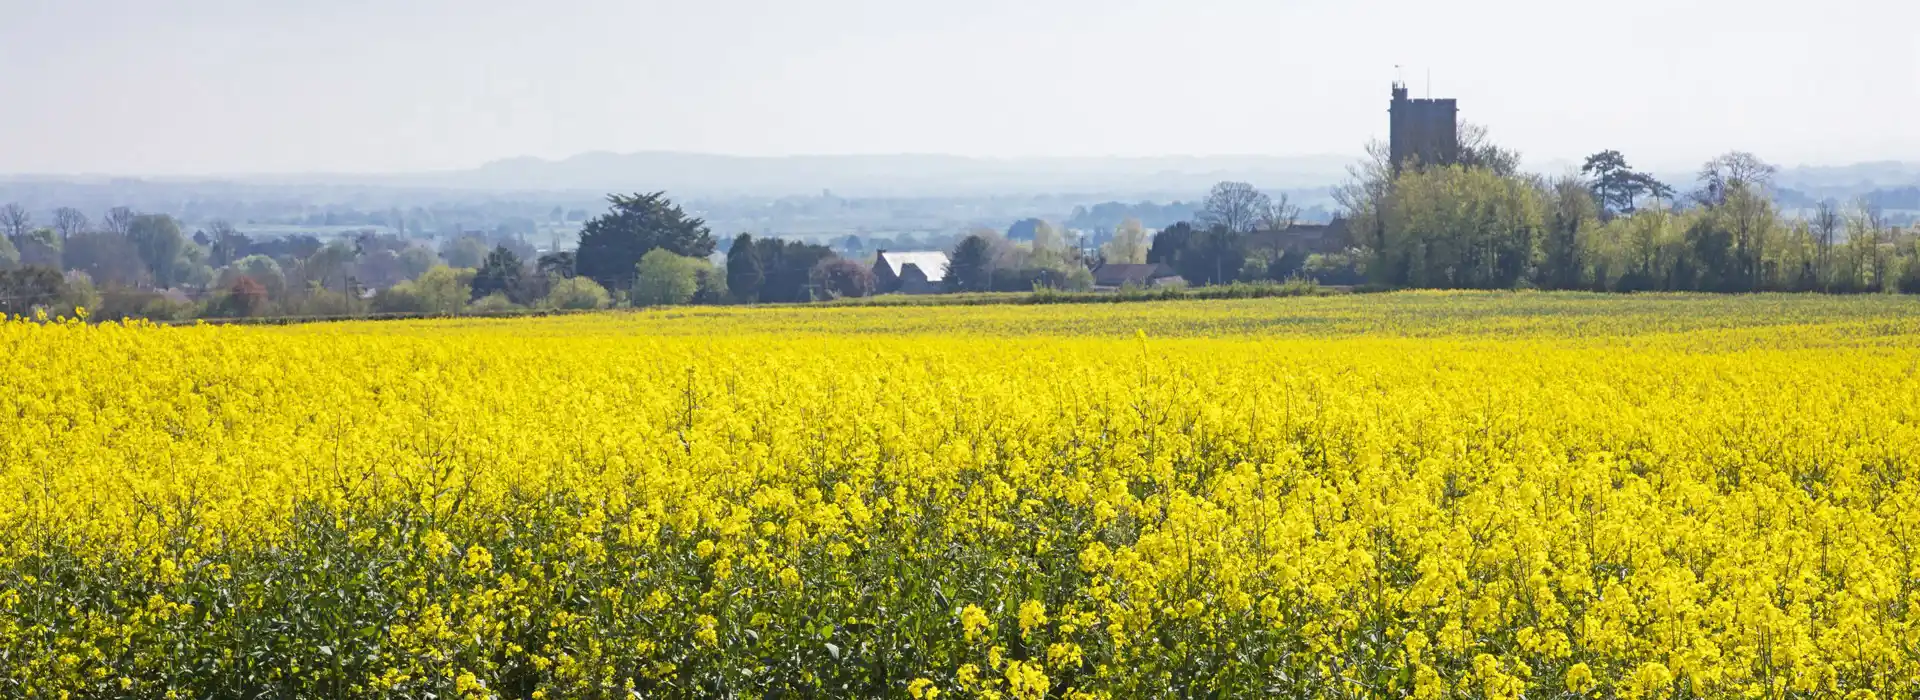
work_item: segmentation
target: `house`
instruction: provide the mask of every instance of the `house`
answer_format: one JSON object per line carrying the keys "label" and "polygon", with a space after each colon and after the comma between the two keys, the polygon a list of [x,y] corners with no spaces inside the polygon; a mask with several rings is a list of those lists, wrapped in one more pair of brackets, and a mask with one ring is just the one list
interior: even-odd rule
{"label": "house", "polygon": [[1136,264],[1108,263],[1101,266],[1093,271],[1095,288],[1114,289],[1124,287],[1151,287],[1184,285],[1185,281],[1169,266],[1163,263]]}
{"label": "house", "polygon": [[876,282],[876,292],[883,293],[927,294],[941,292],[948,265],[948,258],[945,252],[935,251],[891,252],[881,249],[877,254],[873,269]]}

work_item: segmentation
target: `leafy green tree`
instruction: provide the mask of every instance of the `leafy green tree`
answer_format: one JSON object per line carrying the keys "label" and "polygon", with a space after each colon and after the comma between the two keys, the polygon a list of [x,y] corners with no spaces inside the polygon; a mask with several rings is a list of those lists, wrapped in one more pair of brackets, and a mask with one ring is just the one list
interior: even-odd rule
{"label": "leafy green tree", "polygon": [[13,243],[4,236],[0,236],[0,270],[10,269],[19,266],[21,261],[21,255]]}
{"label": "leafy green tree", "polygon": [[970,235],[961,241],[950,254],[944,282],[949,291],[960,292],[986,291],[991,288],[993,269],[991,248],[987,240],[978,235]]}
{"label": "leafy green tree", "polygon": [[504,294],[515,304],[529,303],[531,299],[517,298],[522,290],[523,265],[520,258],[503,245],[487,254],[475,274],[472,285],[472,297],[477,300],[495,294]]}
{"label": "leafy green tree", "polygon": [[540,304],[544,308],[567,310],[593,310],[606,308],[611,302],[611,295],[602,287],[591,279],[584,277],[554,278],[550,291]]}
{"label": "leafy green tree", "polygon": [[1378,282],[1395,286],[1451,288],[1510,288],[1531,278],[1538,264],[1546,205],[1543,194],[1529,179],[1504,176],[1488,168],[1451,166],[1408,170],[1396,178],[1381,213],[1379,247],[1373,251],[1376,259],[1368,266]]}
{"label": "leafy green tree", "polygon": [[764,280],[764,270],[753,238],[748,234],[742,233],[735,238],[727,251],[726,262],[726,286],[734,297],[749,302],[758,300]]}
{"label": "leafy green tree", "polygon": [[8,269],[0,269],[0,314],[19,316],[31,315],[36,307],[45,308],[55,306],[65,293],[66,289],[65,279],[58,269],[37,265],[29,265]]}
{"label": "leafy green tree", "polygon": [[663,248],[656,248],[647,252],[636,266],[636,279],[633,289],[634,306],[682,305],[691,301],[699,289],[698,276],[704,261],[676,254]]}
{"label": "leafy green tree", "polygon": [[687,216],[683,210],[666,198],[663,191],[647,194],[609,195],[610,211],[587,221],[582,230],[576,255],[578,273],[592,278],[604,286],[623,289],[632,279],[638,264],[646,253],[658,248],[685,257],[706,258],[713,254],[716,243],[702,219]]}
{"label": "leafy green tree", "polygon": [[691,303],[707,305],[723,304],[732,300],[728,285],[726,271],[704,260],[700,260],[697,279],[697,291]]}
{"label": "leafy green tree", "polygon": [[176,262],[188,243],[176,221],[170,216],[162,214],[135,215],[128,224],[127,236],[133,243],[140,259],[146,267],[155,285],[162,288],[170,288],[176,284]]}
{"label": "leafy green tree", "polygon": [[1540,286],[1552,289],[1574,289],[1581,287],[1586,263],[1584,249],[1592,229],[1598,225],[1598,211],[1593,197],[1584,183],[1575,178],[1567,177],[1551,183],[1549,191],[1550,204],[1539,279]]}
{"label": "leafy green tree", "polygon": [[1101,252],[1105,262],[1123,264],[1138,264],[1147,262],[1147,255],[1149,247],[1149,237],[1139,219],[1128,216],[1114,231],[1114,236],[1112,240],[1102,245]]}

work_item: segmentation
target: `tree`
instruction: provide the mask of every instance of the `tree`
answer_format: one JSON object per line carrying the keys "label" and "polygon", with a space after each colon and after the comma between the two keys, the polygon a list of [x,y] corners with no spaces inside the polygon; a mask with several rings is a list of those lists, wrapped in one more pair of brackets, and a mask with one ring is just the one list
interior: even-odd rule
{"label": "tree", "polygon": [[1709,161],[1703,165],[1698,175],[1699,189],[1692,195],[1696,202],[1704,206],[1718,206],[1726,202],[1730,194],[1736,189],[1744,186],[1763,193],[1769,188],[1777,169],[1749,152],[1734,151],[1724,154]]}
{"label": "tree", "polygon": [[188,242],[182,233],[176,221],[170,216],[162,214],[136,215],[129,223],[126,236],[133,242],[140,259],[147,267],[155,285],[161,288],[170,288],[176,283],[177,261]]}
{"label": "tree", "polygon": [[65,280],[59,269],[37,265],[29,265],[11,269],[0,269],[0,314],[19,316],[30,315],[36,307],[52,307],[64,296],[66,289]]}
{"label": "tree", "polygon": [[1102,246],[1101,251],[1106,262],[1121,264],[1139,264],[1147,262],[1149,238],[1140,220],[1129,216],[1115,230],[1113,239]]}
{"label": "tree", "polygon": [[522,297],[522,285],[523,265],[520,258],[504,246],[499,246],[487,254],[474,276],[471,293],[473,299],[480,299],[497,293],[504,294],[515,304],[525,304],[533,301]]}
{"label": "tree", "polygon": [[732,299],[727,282],[726,271],[716,267],[706,260],[698,260],[697,290],[691,303],[710,305],[727,303]]}
{"label": "tree", "polygon": [[577,251],[578,273],[593,278],[607,287],[623,287],[633,279],[638,264],[646,253],[658,248],[685,257],[708,258],[714,251],[716,243],[702,219],[688,217],[682,209],[666,198],[663,191],[647,194],[609,195],[610,211],[587,221],[582,230]]}
{"label": "tree", "polygon": [[284,295],[286,288],[286,276],[278,262],[272,258],[262,255],[250,255],[235,261],[224,267],[220,272],[217,283],[223,287],[231,287],[235,280],[242,277],[247,277],[260,284],[272,298]]}
{"label": "tree", "polygon": [[65,269],[83,271],[96,283],[105,287],[132,286],[143,283],[151,277],[140,256],[140,252],[126,236],[106,231],[74,234],[63,245],[63,260]]}
{"label": "tree", "polygon": [[4,237],[0,235],[0,270],[4,270],[19,266],[21,259],[20,254],[16,247],[8,240]]}
{"label": "tree", "polygon": [[1292,205],[1288,195],[1282,194],[1276,199],[1271,200],[1266,210],[1262,212],[1256,224],[1258,228],[1268,231],[1284,231],[1291,228],[1296,222],[1300,213],[1299,207]]}
{"label": "tree", "polygon": [[1459,150],[1458,165],[1469,168],[1485,168],[1502,177],[1510,177],[1518,174],[1521,158],[1519,151],[1502,148],[1492,142],[1487,128],[1478,124],[1460,122],[1456,127]]}
{"label": "tree", "polygon": [[1205,229],[1195,230],[1185,237],[1185,246],[1170,264],[1189,282],[1208,285],[1229,283],[1237,278],[1246,262],[1245,235],[1224,225],[1215,225]]}
{"label": "tree", "polygon": [[762,264],[753,239],[749,234],[742,233],[735,238],[727,252],[726,261],[726,282],[732,296],[740,300],[749,302],[758,300],[765,277]]}
{"label": "tree", "polygon": [[1039,227],[1045,224],[1044,220],[1036,218],[1027,218],[1014,222],[1005,233],[1005,239],[1013,241],[1031,241],[1035,239]]}
{"label": "tree", "polygon": [[1580,287],[1585,266],[1584,246],[1592,228],[1597,225],[1598,209],[1587,185],[1577,178],[1568,175],[1551,183],[1548,195],[1550,199],[1549,212],[1539,281],[1541,286],[1552,289],[1574,289]]}
{"label": "tree", "polygon": [[18,254],[18,264],[25,266],[36,265],[50,267],[57,270],[61,268],[63,255],[61,247],[61,240],[55,230],[48,228],[39,228],[25,235],[14,237],[11,242]]}
{"label": "tree", "polygon": [[135,217],[134,212],[128,207],[112,207],[103,219],[102,224],[105,231],[121,235],[127,235],[130,231],[131,225]]}
{"label": "tree", "polygon": [[607,307],[611,301],[609,293],[602,287],[587,277],[571,277],[555,280],[547,296],[539,303],[544,308],[567,310],[595,310]]}
{"label": "tree", "polygon": [[210,263],[216,266],[224,266],[248,254],[251,241],[248,237],[238,232],[231,223],[223,219],[216,219],[208,224],[207,231],[209,241]]}
{"label": "tree", "polygon": [[634,306],[682,305],[691,301],[699,289],[698,276],[702,260],[676,254],[663,248],[654,248],[646,253],[637,264],[632,297]]}
{"label": "tree", "polygon": [[474,235],[463,235],[446,241],[441,247],[440,258],[447,265],[454,268],[478,268],[483,262],[489,250],[484,239]]}
{"label": "tree", "polygon": [[1219,227],[1231,232],[1242,233],[1252,231],[1272,211],[1272,201],[1248,183],[1227,181],[1216,184],[1203,204],[1198,219],[1209,228]]}
{"label": "tree", "polygon": [[876,281],[870,268],[855,261],[842,258],[832,258],[815,264],[810,275],[812,285],[828,299],[865,297],[874,294]]}
{"label": "tree", "polygon": [[1146,263],[1166,264],[1178,269],[1180,259],[1195,232],[1194,226],[1186,222],[1179,222],[1166,228],[1154,236],[1146,256]]}
{"label": "tree", "polygon": [[991,246],[985,238],[975,234],[967,237],[960,242],[949,256],[948,266],[945,272],[944,283],[949,291],[962,292],[987,291],[991,287],[993,267]]}
{"label": "tree", "polygon": [[26,235],[30,229],[32,217],[25,207],[17,203],[10,203],[0,207],[0,232],[9,238],[19,238]]}
{"label": "tree", "polygon": [[404,279],[416,279],[439,263],[439,258],[433,251],[422,246],[408,246],[397,255],[401,270],[401,274]]}
{"label": "tree", "polygon": [[1809,223],[1817,250],[1817,259],[1824,285],[1831,291],[1832,252],[1838,232],[1842,225],[1842,216],[1839,209],[1832,200],[1823,200],[1817,204],[1812,218]]}
{"label": "tree", "polygon": [[573,251],[561,251],[540,255],[536,263],[536,274],[545,277],[573,278],[576,274],[575,255]]}
{"label": "tree", "polygon": [[821,261],[835,257],[831,249],[825,246],[762,237],[754,243],[756,255],[762,262],[765,277],[760,290],[759,301],[768,303],[787,302],[808,302],[814,298],[811,276],[812,268]]}
{"label": "tree", "polygon": [[1663,199],[1672,197],[1672,189],[1650,175],[1632,170],[1619,151],[1607,150],[1588,156],[1580,172],[1591,178],[1590,185],[1594,198],[1598,200],[1601,215],[1608,219],[1617,214],[1629,214],[1636,210],[1638,198],[1645,196]]}
{"label": "tree", "polygon": [[265,314],[269,306],[269,293],[264,285],[250,277],[242,275],[235,278],[226,288],[225,292],[213,305],[212,313],[217,316],[241,318],[261,316]]}
{"label": "tree", "polygon": [[87,231],[90,224],[86,215],[79,210],[69,207],[62,207],[54,211],[54,227],[62,241]]}
{"label": "tree", "polygon": [[376,293],[373,303],[374,310],[385,313],[455,314],[465,309],[471,297],[470,288],[473,270],[457,270],[444,265],[437,265],[416,279]]}

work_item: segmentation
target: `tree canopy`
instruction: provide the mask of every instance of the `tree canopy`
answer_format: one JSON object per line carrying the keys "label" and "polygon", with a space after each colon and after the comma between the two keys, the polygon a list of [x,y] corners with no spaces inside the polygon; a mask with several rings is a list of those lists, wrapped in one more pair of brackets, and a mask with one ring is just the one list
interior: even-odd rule
{"label": "tree canopy", "polygon": [[661,192],[639,194],[614,194],[607,197],[611,207],[609,211],[586,222],[581,232],[576,260],[577,272],[611,288],[625,288],[632,282],[639,262],[650,250],[661,249],[680,256],[706,258],[714,253],[716,242],[702,219],[689,216]]}

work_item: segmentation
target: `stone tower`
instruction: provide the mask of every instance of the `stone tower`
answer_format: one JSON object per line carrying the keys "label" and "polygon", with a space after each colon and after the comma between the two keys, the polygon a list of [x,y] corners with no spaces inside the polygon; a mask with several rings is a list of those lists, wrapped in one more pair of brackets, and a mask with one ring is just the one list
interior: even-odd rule
{"label": "stone tower", "polygon": [[1397,80],[1392,86],[1390,152],[1394,169],[1396,173],[1409,162],[1425,165],[1449,165],[1458,162],[1459,150],[1457,126],[1457,108],[1455,99],[1409,99],[1407,87]]}

